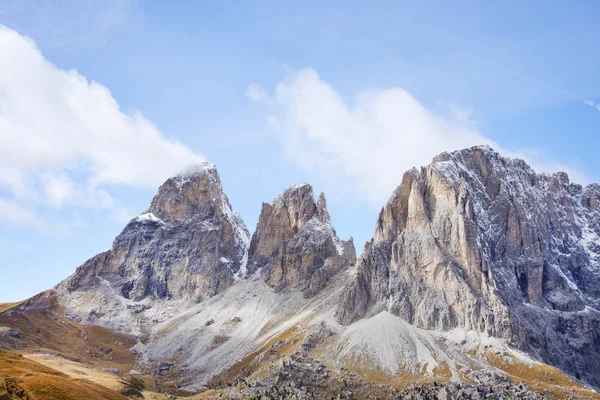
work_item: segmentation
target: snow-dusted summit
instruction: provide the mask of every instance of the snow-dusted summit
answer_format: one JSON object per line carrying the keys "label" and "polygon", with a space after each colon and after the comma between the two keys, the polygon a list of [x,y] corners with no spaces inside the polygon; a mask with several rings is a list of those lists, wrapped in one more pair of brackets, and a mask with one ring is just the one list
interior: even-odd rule
{"label": "snow-dusted summit", "polygon": [[[245,269],[250,238],[249,233],[239,214],[233,212],[228,199],[224,192],[215,165],[204,162],[185,173],[168,179],[159,189],[147,211],[132,219],[114,241],[112,249],[94,257],[80,266],[74,274],[58,286],[58,294],[67,304],[75,297],[102,293],[108,302],[178,299],[197,301],[205,299],[223,291],[232,285],[238,272]],[[91,300],[88,304],[100,319],[105,312],[106,305]]]}
{"label": "snow-dusted summit", "polygon": [[554,365],[595,386],[600,387],[600,216],[598,211],[599,185],[583,187],[570,182],[566,173],[537,174],[522,160],[505,158],[486,146],[438,155],[428,167],[408,171],[379,216],[374,237],[367,245],[357,264],[356,274],[344,291],[335,316],[340,323],[347,324],[387,311],[422,329],[445,331],[456,329],[482,332],[488,335],[506,339],[512,344],[549,364]]}

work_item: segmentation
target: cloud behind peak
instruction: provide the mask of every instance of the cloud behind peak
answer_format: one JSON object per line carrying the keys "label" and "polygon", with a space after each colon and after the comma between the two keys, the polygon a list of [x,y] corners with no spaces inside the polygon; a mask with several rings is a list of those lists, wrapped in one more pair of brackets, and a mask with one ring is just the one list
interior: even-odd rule
{"label": "cloud behind peak", "polygon": [[47,205],[58,208],[67,204],[87,207],[110,208],[115,207],[110,194],[99,187],[112,184],[139,187],[155,187],[168,177],[205,158],[179,142],[162,134],[156,126],[139,112],[124,113],[107,88],[97,82],[89,81],[77,71],[60,69],[47,60],[33,41],[15,31],[0,25],[0,51],[3,55],[0,61],[0,170],[11,174],[1,177],[0,184],[21,204]]}

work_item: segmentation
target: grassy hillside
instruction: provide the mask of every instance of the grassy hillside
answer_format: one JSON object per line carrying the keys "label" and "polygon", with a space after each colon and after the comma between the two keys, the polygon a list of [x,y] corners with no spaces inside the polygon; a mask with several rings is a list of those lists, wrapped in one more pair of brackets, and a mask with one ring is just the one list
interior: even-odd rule
{"label": "grassy hillside", "polygon": [[49,353],[82,363],[89,363],[97,367],[116,368],[125,371],[132,369],[135,363],[135,357],[128,350],[135,344],[135,340],[130,337],[116,333],[104,327],[89,325],[83,325],[65,316],[60,306],[56,304],[55,300],[50,300],[47,306],[36,309],[24,309],[25,303],[11,307],[0,313],[0,331],[13,330],[18,336],[0,335],[0,349],[20,351],[26,351],[30,353]]}
{"label": "grassy hillside", "polygon": [[119,393],[85,379],[74,379],[65,374],[29,359],[18,353],[4,350],[0,350],[0,400],[25,399],[34,400],[38,399],[51,400],[74,399],[104,400],[108,399],[123,400],[128,399]]}

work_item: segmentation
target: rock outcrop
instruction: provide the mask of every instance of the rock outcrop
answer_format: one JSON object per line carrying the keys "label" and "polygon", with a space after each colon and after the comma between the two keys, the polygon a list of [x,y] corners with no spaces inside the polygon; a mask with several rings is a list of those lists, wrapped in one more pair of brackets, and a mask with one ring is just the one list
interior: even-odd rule
{"label": "rock outcrop", "polygon": [[352,239],[345,241],[339,239],[331,224],[324,194],[320,195],[315,204],[313,189],[308,183],[288,188],[270,204],[263,203],[259,221],[250,245],[249,266],[250,270],[264,269],[267,273],[267,283],[278,290],[288,287],[294,287],[303,290],[306,296],[312,296],[321,290],[333,275],[356,261],[356,253]]}
{"label": "rock outcrop", "polygon": [[469,380],[476,384],[468,384],[460,382],[434,383],[414,383],[407,387],[400,389],[389,383],[376,383],[365,379],[361,375],[346,371],[332,371],[316,359],[303,352],[298,352],[289,356],[283,357],[270,365],[266,376],[259,378],[239,378],[229,387],[213,387],[215,397],[231,399],[252,399],[257,398],[274,399],[297,399],[306,400],[330,398],[351,400],[356,399],[393,399],[397,400],[450,399],[516,399],[531,400],[554,399],[553,394],[545,394],[531,390],[525,383],[513,384],[508,377],[499,374],[480,371],[469,373]]}
{"label": "rock outcrop", "polygon": [[146,298],[157,299],[181,299],[197,301],[205,299],[223,291],[233,284],[236,278],[245,274],[250,235],[240,216],[232,211],[228,198],[223,191],[218,173],[214,164],[205,163],[186,173],[169,179],[160,187],[148,210],[130,221],[114,242],[111,250],[100,254],[81,265],[73,275],[58,286],[58,293],[82,291],[100,285],[107,285],[117,294],[136,302]]}
{"label": "rock outcrop", "polygon": [[504,158],[486,146],[474,148],[438,155],[428,167],[408,171],[377,219],[375,234],[357,263],[356,275],[345,290],[336,313],[339,322],[345,325],[387,309],[419,328],[447,331],[456,328],[478,331],[503,338],[547,363],[554,365],[595,386],[600,387],[600,221],[598,210],[599,185],[583,187],[569,182],[566,174],[537,174],[522,160]]}

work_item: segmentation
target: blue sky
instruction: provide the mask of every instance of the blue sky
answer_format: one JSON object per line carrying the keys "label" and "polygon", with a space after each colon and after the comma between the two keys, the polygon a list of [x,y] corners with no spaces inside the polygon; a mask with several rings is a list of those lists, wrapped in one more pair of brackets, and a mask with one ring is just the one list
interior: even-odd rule
{"label": "blue sky", "polygon": [[371,237],[378,212],[406,169],[427,163],[437,152],[487,142],[508,155],[522,156],[540,171],[567,170],[575,182],[597,181],[600,116],[600,81],[596,76],[599,70],[600,4],[594,1],[417,2],[273,1],[178,2],[177,6],[155,1],[52,1],[0,1],[0,109],[0,302],[22,299],[55,285],[93,254],[106,250],[130,217],[144,211],[161,181],[188,163],[208,159],[216,164],[232,204],[253,231],[263,201],[269,202],[289,185],[307,181],[326,193],[333,222],[342,237],[354,236],[358,250]]}

